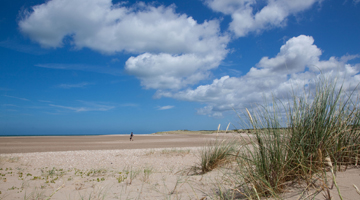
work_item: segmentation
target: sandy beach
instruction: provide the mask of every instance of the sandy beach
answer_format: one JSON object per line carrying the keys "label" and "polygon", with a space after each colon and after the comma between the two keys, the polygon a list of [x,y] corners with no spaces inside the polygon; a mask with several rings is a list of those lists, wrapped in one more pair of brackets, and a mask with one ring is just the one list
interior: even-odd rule
{"label": "sandy beach", "polygon": [[[235,186],[223,180],[229,175],[228,170],[232,168],[233,163],[205,174],[195,174],[193,166],[199,166],[199,156],[201,148],[210,141],[223,138],[248,140],[244,135],[222,134],[204,134],[200,135],[192,134],[183,135],[173,134],[163,135],[135,135],[133,143],[129,141],[129,137],[122,135],[100,136],[13,137],[0,137],[0,199],[53,199],[60,200],[67,199],[71,200],[86,199],[200,199],[218,199],[219,188],[231,188]],[[339,172],[337,176],[339,185],[344,199],[359,199],[360,195],[358,195],[352,185],[360,186],[360,171],[358,167],[343,172]],[[302,190],[290,189],[284,195],[284,199],[297,199]],[[335,187],[331,191],[333,199],[339,199]],[[314,199],[325,199],[321,193]]]}
{"label": "sandy beach", "polygon": [[[210,182],[202,175],[188,176],[189,170],[197,163],[200,148],[212,140],[227,137],[233,138],[232,134],[177,134],[166,134],[162,135],[134,135],[134,141],[130,142],[128,135],[82,136],[51,136],[17,137],[0,137],[0,170],[1,176],[0,193],[0,199],[46,199],[51,196],[51,199],[188,199],[200,199],[206,195],[200,188],[208,190]],[[209,177],[213,177],[216,172],[214,170]],[[200,180],[204,180],[208,184],[203,184]]]}
{"label": "sandy beach", "polygon": [[92,150],[106,150],[129,149],[167,148],[180,147],[191,147],[204,146],[209,139],[214,139],[218,136],[215,134],[165,134],[161,135],[134,135],[134,141],[130,142],[129,139],[129,135],[110,135],[88,136],[46,136],[0,137],[0,154],[9,153],[19,153],[42,152],[67,151]]}

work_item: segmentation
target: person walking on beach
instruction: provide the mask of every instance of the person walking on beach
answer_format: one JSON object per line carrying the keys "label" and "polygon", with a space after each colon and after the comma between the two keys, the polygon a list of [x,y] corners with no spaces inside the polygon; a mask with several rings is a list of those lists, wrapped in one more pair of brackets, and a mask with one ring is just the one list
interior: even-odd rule
{"label": "person walking on beach", "polygon": [[130,141],[133,141],[133,132],[131,132],[130,137]]}

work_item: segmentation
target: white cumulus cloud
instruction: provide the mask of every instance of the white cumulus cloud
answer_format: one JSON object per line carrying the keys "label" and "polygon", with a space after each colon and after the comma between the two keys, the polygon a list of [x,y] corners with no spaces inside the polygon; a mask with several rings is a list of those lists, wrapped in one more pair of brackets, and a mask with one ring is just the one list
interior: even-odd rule
{"label": "white cumulus cloud", "polygon": [[266,1],[266,5],[259,9],[257,8],[261,5],[262,1],[250,0],[206,0],[205,2],[209,7],[215,11],[221,12],[228,15],[231,15],[232,21],[229,26],[229,29],[234,32],[237,37],[242,37],[246,35],[251,32],[258,32],[275,27],[280,27],[285,25],[287,17],[308,9],[317,2],[321,2],[323,0],[270,0]]}
{"label": "white cumulus cloud", "polygon": [[125,70],[130,74],[137,76],[141,80],[141,84],[146,88],[159,89],[180,89],[189,85],[195,84],[199,81],[207,78],[209,74],[209,70],[217,67],[225,56],[225,52],[219,52],[217,55],[215,51],[213,54],[203,55],[205,56],[194,54],[173,55],[164,53],[160,54],[152,54],[148,53],[142,54],[136,57],[130,57],[126,63]]}
{"label": "white cumulus cloud", "polygon": [[138,77],[145,88],[160,89],[178,89],[196,83],[201,80],[208,77],[209,70],[217,67],[227,54],[226,46],[230,39],[226,34],[221,33],[218,19],[206,21],[200,24],[190,16],[176,13],[174,5],[168,7],[160,6],[156,7],[152,5],[143,3],[137,3],[131,6],[124,4],[113,4],[111,0],[51,0],[43,4],[32,7],[19,22],[19,27],[22,32],[44,47],[57,48],[62,47],[66,41],[77,49],[87,48],[107,54],[112,54],[118,52],[129,52],[135,54],[126,62],[125,71]]}
{"label": "white cumulus cloud", "polygon": [[313,68],[319,61],[319,57],[322,53],[320,49],[314,44],[314,39],[311,37],[303,35],[298,36],[300,37],[293,38],[287,41],[286,44],[281,47],[279,52],[276,57],[273,58],[263,57],[257,65],[258,68],[251,68],[250,74],[256,73],[260,71],[264,73],[280,73],[278,72],[287,73],[294,73],[304,71],[305,67],[309,67]]}
{"label": "white cumulus cloud", "polygon": [[111,0],[51,0],[46,3],[32,7],[32,11],[25,15],[24,19],[19,22],[20,30],[35,41],[46,47],[61,47],[65,36],[70,36],[74,45],[78,48],[86,47],[106,53],[111,53],[125,51],[136,53],[151,52],[185,53],[190,52],[209,52],[209,46],[216,45],[209,43],[218,41],[218,22],[215,20],[211,21],[207,21],[202,24],[198,24],[193,18],[183,14],[182,15],[175,13],[174,6],[166,7],[161,6],[157,7],[140,3],[130,7],[126,7],[120,4],[112,4]]}

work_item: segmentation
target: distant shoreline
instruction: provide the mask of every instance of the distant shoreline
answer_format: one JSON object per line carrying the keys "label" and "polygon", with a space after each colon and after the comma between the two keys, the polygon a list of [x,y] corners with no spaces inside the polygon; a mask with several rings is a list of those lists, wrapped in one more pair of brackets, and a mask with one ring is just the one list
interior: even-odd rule
{"label": "distant shoreline", "polygon": [[92,135],[88,136],[84,135],[78,136],[70,135],[72,136],[24,136],[1,137],[0,142],[0,154],[17,153],[42,152],[67,151],[101,150],[137,149],[158,148],[192,147],[196,147],[203,146],[208,143],[209,140],[215,139],[219,136],[230,137],[232,134],[209,134],[134,134],[134,141],[129,141],[129,135],[121,134],[116,135]]}

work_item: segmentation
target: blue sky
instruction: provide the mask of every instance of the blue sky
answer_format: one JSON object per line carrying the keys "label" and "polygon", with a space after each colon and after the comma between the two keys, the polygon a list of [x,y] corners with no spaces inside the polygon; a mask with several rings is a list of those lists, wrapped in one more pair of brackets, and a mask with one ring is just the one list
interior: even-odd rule
{"label": "blue sky", "polygon": [[29,134],[107,134],[150,133],[160,131],[184,129],[193,130],[217,129],[219,123],[224,130],[229,122],[233,124],[232,128],[242,128],[233,109],[241,111],[263,101],[263,97],[274,96],[280,99],[287,98],[291,88],[301,88],[314,82],[320,71],[323,76],[341,79],[346,89],[351,90],[360,82],[360,0],[217,0],[143,1],[79,0],[44,0],[18,1],[4,0],[0,10],[0,135]]}

